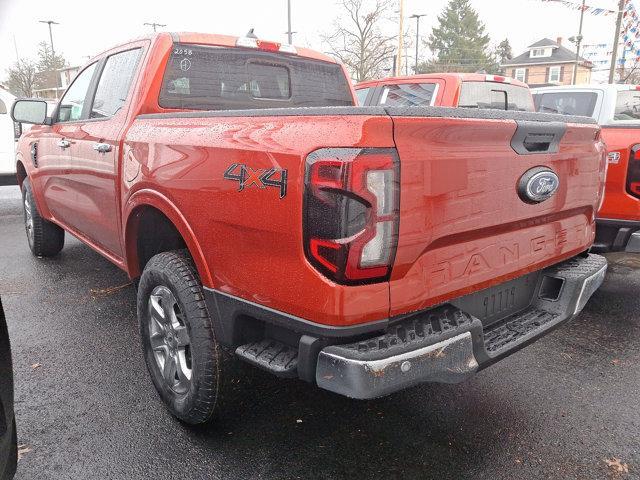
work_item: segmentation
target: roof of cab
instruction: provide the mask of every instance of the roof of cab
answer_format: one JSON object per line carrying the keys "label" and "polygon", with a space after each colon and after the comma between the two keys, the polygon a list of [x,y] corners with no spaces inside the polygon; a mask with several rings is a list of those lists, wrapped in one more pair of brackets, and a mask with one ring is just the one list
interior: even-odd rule
{"label": "roof of cab", "polygon": [[[247,47],[236,47],[236,43],[239,37],[235,36],[208,33],[186,32],[159,32],[151,34],[144,35],[120,44],[98,54],[94,57],[98,57],[106,53],[136,41],[145,40],[153,41],[158,38],[164,36],[170,36],[174,43],[180,43],[221,46],[225,47],[244,48]],[[339,63],[335,59],[314,50],[295,46],[297,56],[333,63]],[[262,40],[271,41],[267,39],[259,39]],[[282,44],[284,42],[274,42]],[[286,52],[285,55],[291,55]]]}
{"label": "roof of cab", "polygon": [[440,79],[449,80],[453,82],[467,82],[474,81],[478,82],[491,81],[492,77],[508,79],[510,84],[523,87],[528,87],[528,85],[511,77],[478,73],[456,73],[448,72],[446,73],[438,73],[422,74],[407,76],[400,76],[383,78],[361,82],[355,85],[355,89],[360,89],[379,85],[381,83],[393,83],[398,81],[417,80],[429,80]]}
{"label": "roof of cab", "polygon": [[640,89],[640,86],[627,84],[584,84],[580,85],[564,85],[540,87],[532,89],[532,93],[536,93],[562,91],[568,90],[573,91],[613,91],[613,92],[629,90],[636,90]]}

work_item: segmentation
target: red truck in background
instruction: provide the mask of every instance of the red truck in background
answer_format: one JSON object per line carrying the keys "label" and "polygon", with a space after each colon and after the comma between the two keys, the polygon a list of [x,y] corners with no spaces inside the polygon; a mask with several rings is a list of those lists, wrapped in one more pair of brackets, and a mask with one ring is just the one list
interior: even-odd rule
{"label": "red truck in background", "polygon": [[529,111],[534,111],[534,103],[528,86],[524,83],[509,77],[474,73],[434,73],[400,77],[394,77],[358,83],[355,87],[359,105],[366,106],[395,106],[399,107],[434,106]]}
{"label": "red truck in background", "polygon": [[640,253],[640,86],[632,85],[611,85],[550,86],[532,90],[537,111],[564,114],[590,116],[601,125],[602,137],[607,146],[608,164],[604,202],[598,213],[596,237],[592,251],[600,253],[606,252],[625,251],[631,253]]}
{"label": "red truck in background", "polygon": [[606,156],[598,127],[592,119],[505,110],[450,108],[356,107],[354,91],[342,66],[320,53],[252,38],[188,33],[162,33],[115,47],[91,60],[69,87],[50,118],[42,100],[20,100],[13,106],[13,120],[37,124],[18,141],[17,176],[23,193],[27,239],[35,256],[54,256],[63,248],[65,231],[79,238],[137,280],[138,316],[144,355],[153,383],[172,414],[193,425],[211,420],[233,377],[233,355],[279,376],[301,378],[328,390],[356,398],[373,398],[424,382],[458,382],[527,345],[578,314],[605,277],[605,258],[588,253],[595,234],[595,215],[602,198]]}

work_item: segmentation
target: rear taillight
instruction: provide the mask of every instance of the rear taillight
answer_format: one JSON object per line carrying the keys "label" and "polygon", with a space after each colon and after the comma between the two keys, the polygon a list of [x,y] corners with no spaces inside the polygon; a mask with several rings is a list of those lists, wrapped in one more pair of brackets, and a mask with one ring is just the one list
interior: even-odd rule
{"label": "rear taillight", "polygon": [[627,173],[626,188],[628,193],[640,199],[640,144],[631,147],[629,157]]}
{"label": "rear taillight", "polygon": [[304,232],[305,252],[310,263],[332,280],[344,284],[357,284],[383,281],[389,278],[397,244],[399,217],[399,167],[396,149],[328,148],[312,152],[307,158],[306,165],[304,211]]}

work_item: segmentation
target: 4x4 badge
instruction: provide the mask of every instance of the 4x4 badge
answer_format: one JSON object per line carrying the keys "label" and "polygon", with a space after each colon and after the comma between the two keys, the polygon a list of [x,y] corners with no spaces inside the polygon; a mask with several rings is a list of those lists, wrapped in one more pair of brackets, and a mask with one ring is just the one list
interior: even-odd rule
{"label": "4x4 badge", "polygon": [[234,163],[224,172],[224,178],[228,180],[237,181],[239,185],[238,191],[242,191],[246,188],[252,186],[263,189],[269,187],[274,187],[279,188],[280,192],[279,198],[285,197],[287,192],[287,170],[274,168],[268,169],[254,169],[243,164]]}

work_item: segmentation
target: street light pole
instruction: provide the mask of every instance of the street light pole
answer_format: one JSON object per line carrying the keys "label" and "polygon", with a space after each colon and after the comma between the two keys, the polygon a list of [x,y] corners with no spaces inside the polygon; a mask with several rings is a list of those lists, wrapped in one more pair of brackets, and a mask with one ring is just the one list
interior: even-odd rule
{"label": "street light pole", "polygon": [[293,33],[291,23],[291,0],[287,0],[287,8],[288,28],[287,32],[288,38],[288,44],[291,45],[293,44],[292,37]]}
{"label": "street light pole", "polygon": [[48,24],[49,33],[50,39],[50,44],[52,52],[52,57],[55,58],[55,53],[52,34],[52,25],[59,25],[59,23],[51,20],[42,20],[38,22]]}
{"label": "street light pole", "polygon": [[[52,34],[52,25],[59,25],[59,23],[52,20],[42,20],[38,22],[48,24],[52,57],[52,64],[55,65],[55,52]],[[57,101],[58,97],[59,78],[59,73],[57,69],[54,69],[55,85],[55,98]]]}
{"label": "street light pole", "polygon": [[414,14],[409,17],[411,18],[415,18],[416,20],[416,36],[415,57],[415,61],[414,74],[418,73],[417,69],[418,65],[419,42],[419,28],[420,18],[424,16],[426,16],[426,14]]}
{"label": "street light pole", "polygon": [[145,26],[152,26],[154,33],[156,32],[156,27],[166,27],[166,24],[161,24],[153,22],[151,23],[144,23]]}

